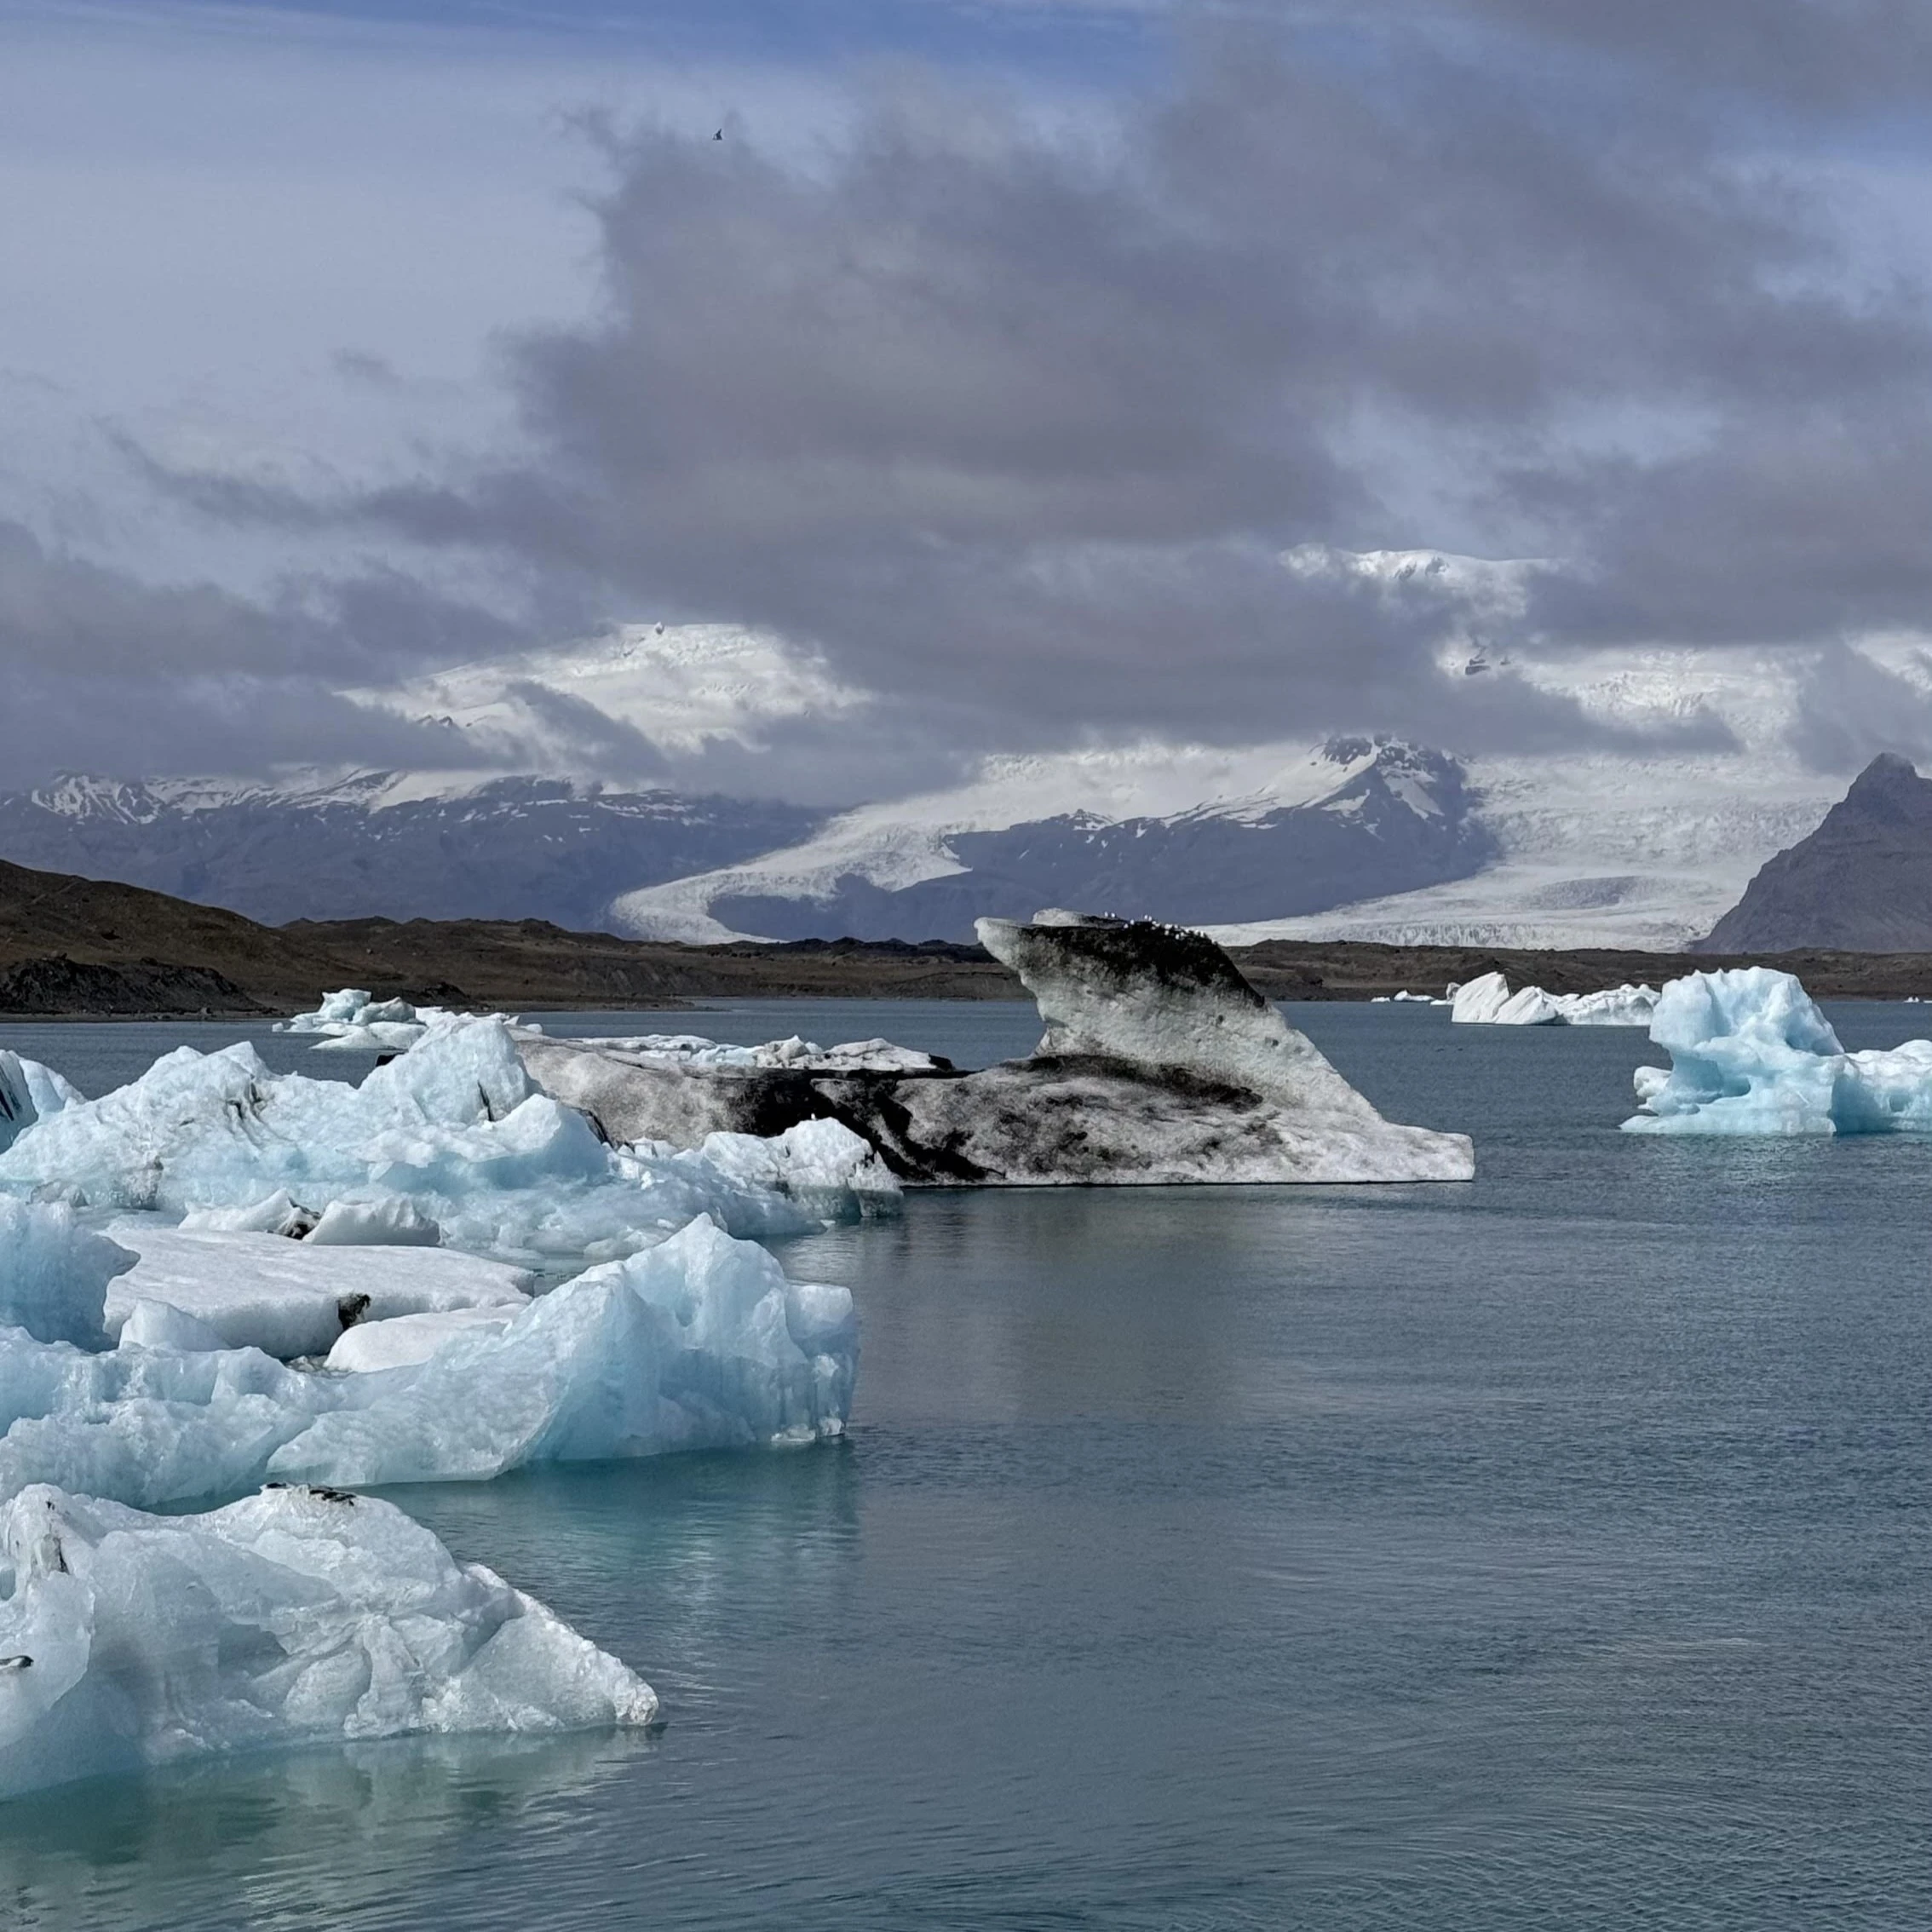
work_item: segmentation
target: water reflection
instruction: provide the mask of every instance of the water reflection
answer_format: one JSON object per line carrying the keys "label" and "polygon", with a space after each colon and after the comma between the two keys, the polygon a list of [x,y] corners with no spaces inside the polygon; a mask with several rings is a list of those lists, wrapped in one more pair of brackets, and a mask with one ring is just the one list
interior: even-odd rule
{"label": "water reflection", "polygon": [[421,1923],[393,1901],[401,1881],[419,1889],[471,1858],[474,1841],[514,1831],[539,1843],[561,1817],[657,1747],[649,1735],[630,1732],[556,1738],[405,1739],[189,1764],[138,1779],[94,1781],[0,1806],[0,1922],[10,1926],[88,1927],[97,1932],[175,1926],[203,1928],[355,1923],[369,1928]]}

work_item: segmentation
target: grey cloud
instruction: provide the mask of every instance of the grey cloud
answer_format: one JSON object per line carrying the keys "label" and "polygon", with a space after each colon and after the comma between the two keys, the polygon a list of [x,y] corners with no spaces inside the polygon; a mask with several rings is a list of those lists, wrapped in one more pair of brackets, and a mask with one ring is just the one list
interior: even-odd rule
{"label": "grey cloud", "polygon": [[[1463,748],[1555,746],[1603,737],[1576,708],[1510,678],[1460,679],[1437,667],[1470,614],[1452,601],[1291,576],[1277,554],[1307,540],[1366,549],[1441,541],[1400,506],[1422,495],[1486,553],[1573,556],[1538,578],[1523,631],[1543,645],[1830,635],[1922,611],[1929,584],[1910,538],[1932,503],[1931,331],[1910,278],[1872,275],[1840,247],[1824,147],[1768,145],[1762,129],[1795,108],[1923,98],[1932,74],[1932,26],[1877,0],[1711,0],[1708,7],[1417,0],[1303,37],[1251,26],[1215,32],[1171,91],[1129,106],[1113,133],[1047,133],[998,102],[925,83],[887,95],[808,165],[653,129],[607,141],[612,185],[597,206],[607,286],[593,322],[526,336],[509,358],[528,440],[516,461],[318,501],[240,479],[174,476],[169,486],[214,515],[302,531],[351,526],[527,566],[562,599],[764,624],[823,650],[838,671],[963,746],[1066,742],[1084,732],[1153,730],[1247,742],[1291,730],[1394,729]],[[1747,132],[1691,95],[1719,82],[1746,107]]]}
{"label": "grey cloud", "polygon": [[446,767],[472,762],[471,747],[448,725],[411,722],[337,695],[338,686],[442,653],[503,648],[505,633],[499,621],[448,603],[422,586],[381,568],[349,579],[293,586],[273,605],[262,605],[209,584],[159,587],[98,563],[50,550],[22,526],[0,522],[0,660],[6,666],[7,784],[32,784],[68,768],[141,774],[207,772],[247,774],[290,763]]}
{"label": "grey cloud", "polygon": [[1798,722],[1792,732],[1793,746],[1815,769],[1838,773],[1856,772],[1880,752],[1895,752],[1918,762],[1932,756],[1932,698],[1923,687],[1875,662],[1860,652],[1841,647],[1821,653],[1805,674]]}

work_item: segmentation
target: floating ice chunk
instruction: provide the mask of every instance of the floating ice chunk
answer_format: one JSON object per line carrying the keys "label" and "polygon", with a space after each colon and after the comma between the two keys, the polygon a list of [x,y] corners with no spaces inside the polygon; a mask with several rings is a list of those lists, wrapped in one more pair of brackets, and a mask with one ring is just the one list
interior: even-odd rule
{"label": "floating ice chunk", "polygon": [[48,1118],[83,1098],[77,1089],[55,1071],[8,1050],[0,1050],[0,1151],[9,1147],[20,1132],[37,1121]]}
{"label": "floating ice chunk", "polygon": [[[699,1220],[654,1250],[590,1272],[515,1310],[502,1326],[479,1323],[414,1365],[330,1375],[293,1369],[253,1348],[194,1352],[136,1346],[97,1354],[0,1329],[0,1499],[37,1481],[150,1508],[240,1492],[268,1477],[350,1484],[486,1478],[526,1463],[641,1456],[676,1449],[801,1442],[842,1433],[856,1371],[857,1342],[851,1297],[845,1289],[791,1282],[768,1251]],[[443,1251],[331,1249],[306,1256],[312,1262],[462,1261]],[[258,1234],[197,1239],[261,1244],[302,1257],[307,1245]]]}
{"label": "floating ice chunk", "polygon": [[302,1487],[273,1489],[199,1516],[163,1517],[37,1485],[22,1492],[0,1517],[0,1542],[12,1580],[0,1614],[0,1795],[211,1751],[428,1732],[539,1732],[652,1722],[658,1703],[650,1687],[535,1601],[481,1566],[458,1562],[432,1533],[382,1501]]}
{"label": "floating ice chunk", "polygon": [[[768,1252],[698,1220],[659,1247],[592,1270],[538,1300],[503,1328],[451,1340],[415,1369],[350,1379],[356,1402],[333,1408],[273,1457],[268,1468],[278,1475],[361,1485],[492,1476],[528,1462],[602,1459],[683,1449],[808,1441],[842,1433],[857,1364],[856,1325],[848,1291],[791,1282]],[[364,1398],[354,1383],[377,1385]]]}
{"label": "floating ice chunk", "polygon": [[460,1308],[524,1304],[532,1280],[527,1272],[476,1256],[441,1249],[317,1245],[262,1233],[190,1230],[132,1216],[111,1223],[111,1238],[139,1258],[106,1291],[106,1325],[115,1334],[141,1298],[168,1303],[213,1329],[227,1348],[255,1348],[281,1359],[325,1354],[354,1322]]}
{"label": "floating ice chunk", "polygon": [[798,1036],[753,1046],[733,1045],[693,1035],[647,1035],[589,1038],[574,1044],[647,1062],[689,1067],[842,1072],[920,1072],[950,1069],[951,1063],[940,1057],[877,1038],[824,1048]]}
{"label": "floating ice chunk", "polygon": [[0,1196],[0,1325],[20,1329],[41,1343],[64,1342],[90,1348],[107,1346],[105,1313],[111,1280],[135,1266],[135,1256],[124,1248],[76,1226],[72,1210],[66,1205],[23,1202]]}
{"label": "floating ice chunk", "polygon": [[[277,1024],[275,1031],[325,1036],[316,1041],[314,1050],[405,1052],[435,1031],[478,1017],[432,1006],[417,1009],[401,998],[375,1001],[365,990],[351,988],[326,995],[316,1009]],[[488,1017],[506,1021],[509,1016],[495,1014]]]}
{"label": "floating ice chunk", "polygon": [[1651,1038],[1670,1053],[1670,1068],[1638,1068],[1636,1094],[1643,1111],[1623,1124],[1631,1132],[1787,1136],[1932,1131],[1932,1041],[1912,1041],[1893,1049],[1847,1053],[1827,1021],[1794,976],[1768,968],[1753,968],[1691,975],[1665,986],[1652,1024]]}
{"label": "floating ice chunk", "polygon": [[247,1044],[203,1055],[184,1048],[161,1058],[138,1080],[95,1101],[78,1102],[32,1124],[0,1156],[0,1191],[60,1192],[76,1201],[207,1219],[207,1210],[244,1210],[244,1225],[298,1233],[336,1200],[363,1204],[398,1197],[440,1228],[444,1244],[553,1269],[616,1257],[651,1244],[701,1212],[714,1214],[736,1233],[762,1236],[808,1232],[817,1218],[781,1195],[733,1180],[703,1160],[613,1150],[585,1114],[536,1090],[503,1022],[480,1019],[436,1028],[418,1048],[371,1072],[359,1086],[271,1072]]}
{"label": "floating ice chunk", "polygon": [[144,1298],[136,1300],[122,1324],[116,1345],[119,1348],[140,1348],[192,1353],[220,1351],[230,1346],[220,1333],[208,1324],[169,1302]]}
{"label": "floating ice chunk", "polygon": [[305,1239],[310,1248],[335,1245],[436,1246],[441,1243],[441,1231],[437,1222],[405,1198],[392,1196],[371,1201],[336,1200],[330,1203]]}
{"label": "floating ice chunk", "polygon": [[1463,1024],[1648,1026],[1659,996],[1652,987],[1629,985],[1589,993],[1561,995],[1550,993],[1537,986],[1526,986],[1511,994],[1504,974],[1494,971],[1451,989],[1452,1021]]}
{"label": "floating ice chunk", "polygon": [[359,1017],[373,1004],[372,994],[365,989],[346,988],[325,995],[315,1010],[295,1015],[286,1021],[278,1023],[274,1031],[302,1033],[320,1032],[332,1026],[358,1024]]}
{"label": "floating ice chunk", "polygon": [[340,1371],[368,1372],[424,1362],[447,1342],[480,1328],[500,1331],[514,1316],[517,1308],[506,1305],[460,1308],[360,1322],[345,1330],[329,1352],[325,1366]]}

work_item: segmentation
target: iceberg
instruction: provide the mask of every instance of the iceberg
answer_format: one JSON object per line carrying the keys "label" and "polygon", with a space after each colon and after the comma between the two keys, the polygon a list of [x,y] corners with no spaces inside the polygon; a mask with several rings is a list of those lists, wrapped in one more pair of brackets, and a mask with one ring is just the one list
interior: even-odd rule
{"label": "iceberg", "polygon": [[1464,1024],[1648,1026],[1659,995],[1647,985],[1625,985],[1587,993],[1553,994],[1532,985],[1511,993],[1504,975],[1496,970],[1448,990],[1452,1021]]}
{"label": "iceberg", "polygon": [[[452,1324],[426,1356],[405,1337],[387,1366],[328,1373],[288,1366],[257,1348],[187,1347],[174,1311],[152,1301],[128,1310],[118,1348],[95,1350],[0,1327],[0,1499],[39,1481],[149,1509],[240,1493],[270,1478],[354,1486],[417,1481],[483,1480],[528,1463],[643,1456],[672,1450],[802,1444],[842,1433],[857,1367],[857,1327],[848,1291],[790,1280],[768,1251],[698,1218],[662,1245],[590,1270],[509,1312],[506,1322]],[[35,1203],[23,1207],[44,1248],[72,1250],[71,1268],[105,1295],[104,1261],[65,1208]],[[382,1360],[388,1321],[352,1326],[372,1362]],[[137,1318],[159,1346],[129,1338]],[[386,1258],[413,1262],[431,1251],[405,1250]],[[331,1261],[382,1251],[330,1250]]]}
{"label": "iceberg", "polygon": [[668,1066],[842,1072],[913,1072],[951,1070],[950,1061],[877,1038],[824,1048],[797,1035],[755,1046],[733,1045],[693,1035],[602,1036],[585,1044],[601,1051]]}
{"label": "iceberg", "polygon": [[659,1707],[651,1688],[533,1599],[480,1565],[459,1562],[433,1534],[388,1504],[326,1488],[279,1486],[202,1515],[162,1516],[34,1484],[0,1511],[0,1796],[210,1752],[423,1733],[537,1733],[653,1722]]}
{"label": "iceberg", "polygon": [[277,1024],[274,1031],[323,1036],[315,1041],[315,1049],[388,1052],[405,1050],[421,1041],[435,1025],[450,1022],[459,1016],[439,1008],[417,1009],[402,999],[377,1000],[365,989],[345,988],[325,996],[317,1009]]}
{"label": "iceberg", "polygon": [[1638,1067],[1635,1078],[1641,1113],[1622,1124],[1630,1132],[1794,1136],[1932,1131],[1932,1041],[1911,1041],[1892,1049],[1849,1053],[1795,975],[1757,967],[1693,974],[1665,986],[1651,1026],[1651,1039],[1670,1054],[1670,1067]]}
{"label": "iceberg", "polygon": [[323,1235],[325,1241],[427,1239],[432,1228],[445,1245],[554,1274],[618,1257],[657,1241],[701,1213],[713,1216],[736,1234],[767,1237],[809,1232],[832,1212],[860,1213],[888,1205],[895,1185],[883,1174],[865,1173],[865,1201],[856,1190],[866,1150],[850,1149],[854,1189],[825,1187],[819,1148],[797,1169],[812,1198],[809,1208],[785,1191],[790,1157],[773,1156],[772,1186],[752,1182],[741,1159],[729,1174],[697,1149],[618,1147],[582,1112],[538,1090],[503,1021],[486,1017],[435,1028],[413,1049],[371,1071],[359,1085],[272,1072],[246,1043],[204,1055],[185,1047],[162,1057],[139,1079],[95,1101],[73,1100],[29,1124],[0,1154],[0,1193],[63,1197],[80,1205],[194,1217],[200,1227]]}
{"label": "iceberg", "polygon": [[[1475,1169],[1468,1138],[1388,1122],[1203,934],[1167,926],[1050,912],[1028,924],[980,921],[981,943],[1017,972],[1039,1007],[1046,1031],[1032,1056],[966,1074],[940,1062],[909,1072],[859,1043],[878,1064],[842,1071],[803,1062],[756,1066],[615,1050],[608,1042],[519,1041],[525,1066],[544,1090],[587,1112],[612,1141],[699,1148],[710,1162],[770,1186],[750,1143],[841,1126],[875,1149],[884,1169],[903,1183],[929,1186],[1337,1182],[1469,1179]],[[811,1200],[815,1185],[800,1167],[791,1184]]]}

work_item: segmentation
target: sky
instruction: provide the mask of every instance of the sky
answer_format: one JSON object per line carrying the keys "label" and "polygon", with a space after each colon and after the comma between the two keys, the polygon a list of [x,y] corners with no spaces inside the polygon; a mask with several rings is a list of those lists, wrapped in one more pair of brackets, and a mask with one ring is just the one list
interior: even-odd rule
{"label": "sky", "polygon": [[77,768],[126,778],[329,765],[447,767],[469,755],[447,727],[366,699],[448,665],[514,657],[633,622],[719,623],[770,632],[862,707],[788,723],[757,788],[856,798],[968,770],[983,754],[1164,737],[1227,746],[1372,730],[1468,751],[1585,750],[1606,727],[1524,680],[1445,669],[1474,620],[1454,575],[1390,584],[1344,566],[1348,552],[1423,548],[1527,563],[1498,646],[1546,658],[1612,646],[1791,650],[1814,667],[1794,748],[1821,770],[1851,770],[1877,750],[1932,752],[1926,699],[1857,647],[1932,630],[1931,11],[1914,0],[595,0],[93,4],[0,0],[0,644],[13,784]]}

